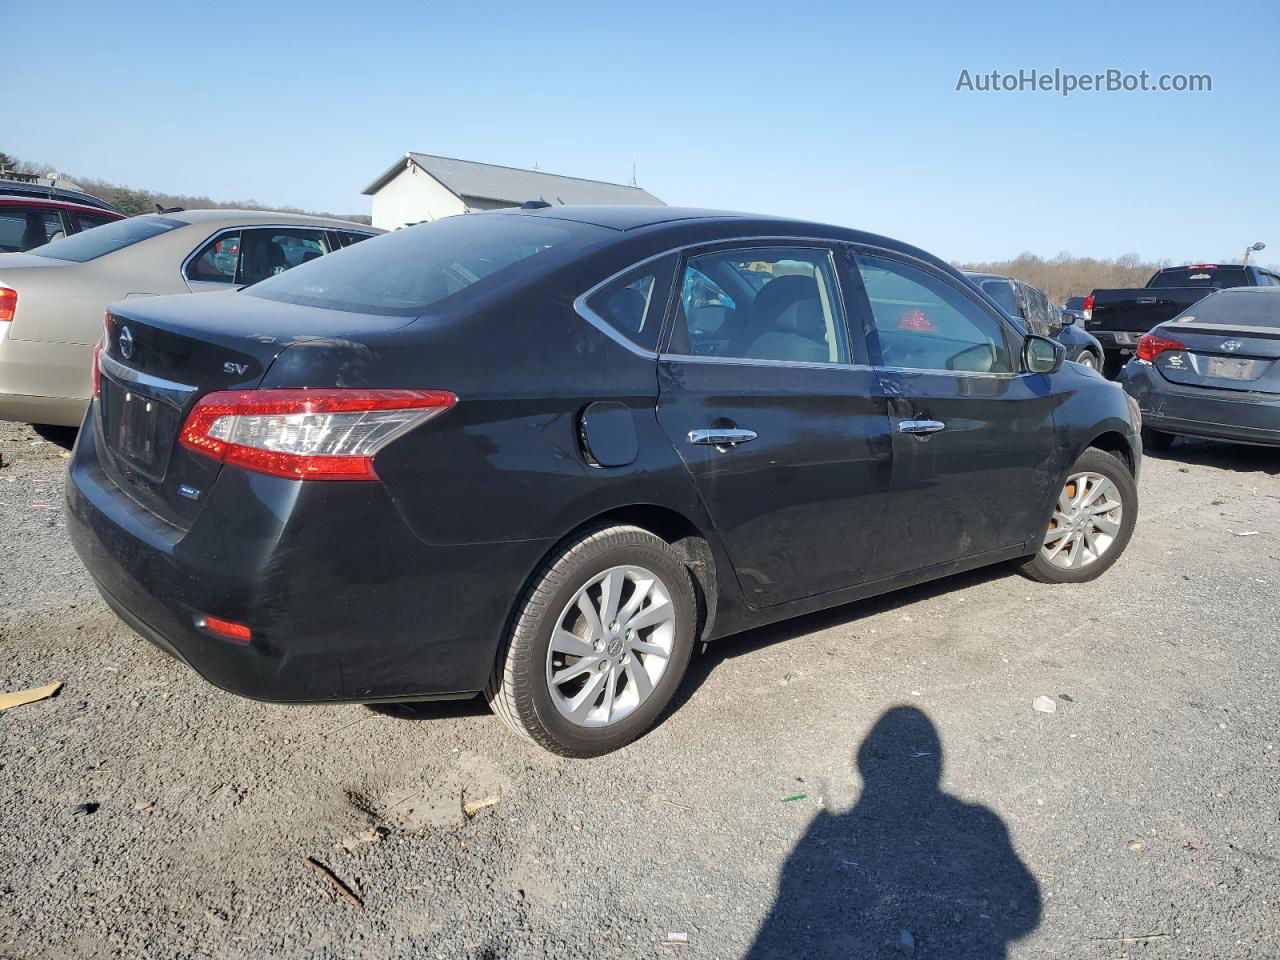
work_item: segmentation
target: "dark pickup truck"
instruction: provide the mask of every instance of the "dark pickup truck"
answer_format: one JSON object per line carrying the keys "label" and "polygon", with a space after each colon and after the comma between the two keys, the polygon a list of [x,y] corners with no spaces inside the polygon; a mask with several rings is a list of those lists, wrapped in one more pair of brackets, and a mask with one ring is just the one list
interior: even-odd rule
{"label": "dark pickup truck", "polygon": [[1134,350],[1139,338],[1155,326],[1180,314],[1188,307],[1218,289],[1243,286],[1280,286],[1280,276],[1266,269],[1251,265],[1192,264],[1187,266],[1171,267],[1157,271],[1142,289],[1097,289],[1084,300],[1085,329],[1099,340],[1106,352],[1105,375],[1113,377]]}

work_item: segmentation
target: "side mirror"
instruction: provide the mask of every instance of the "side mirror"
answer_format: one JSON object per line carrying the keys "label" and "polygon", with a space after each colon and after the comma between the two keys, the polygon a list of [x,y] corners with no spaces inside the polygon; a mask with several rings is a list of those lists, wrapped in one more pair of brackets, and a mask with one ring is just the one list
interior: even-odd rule
{"label": "side mirror", "polygon": [[1077,318],[1073,313],[1063,310],[1060,315],[1060,321],[1062,326],[1070,326],[1075,324]]}
{"label": "side mirror", "polygon": [[1030,335],[1025,338],[1022,354],[1024,370],[1031,373],[1054,373],[1061,369],[1065,359],[1065,347],[1055,340],[1035,335]]}

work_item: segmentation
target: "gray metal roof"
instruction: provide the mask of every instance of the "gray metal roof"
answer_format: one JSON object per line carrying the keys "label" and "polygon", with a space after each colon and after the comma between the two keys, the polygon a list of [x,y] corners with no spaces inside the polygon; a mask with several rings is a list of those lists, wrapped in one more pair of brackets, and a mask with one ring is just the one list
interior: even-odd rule
{"label": "gray metal roof", "polygon": [[638,187],[565,176],[535,171],[411,152],[397,162],[363,191],[367,196],[376,193],[410,162],[422,169],[460,198],[475,198],[519,204],[529,200],[542,200],[556,205],[573,204],[627,204],[664,205],[662,201]]}

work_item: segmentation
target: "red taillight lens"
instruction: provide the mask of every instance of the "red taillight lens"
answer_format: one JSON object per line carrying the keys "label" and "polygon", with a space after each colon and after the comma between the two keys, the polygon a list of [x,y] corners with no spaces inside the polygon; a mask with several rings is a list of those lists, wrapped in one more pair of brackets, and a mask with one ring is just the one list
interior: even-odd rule
{"label": "red taillight lens", "polygon": [[1185,345],[1180,342],[1152,334],[1145,334],[1140,339],[1137,345],[1136,352],[1138,359],[1153,362],[1161,353],[1172,350],[1185,350]]}
{"label": "red taillight lens", "polygon": [[197,621],[199,625],[210,632],[239,644],[244,645],[248,644],[251,638],[251,630],[247,625],[211,616],[204,616]]}
{"label": "red taillight lens", "polygon": [[1090,311],[1094,308],[1095,296],[1092,294],[1085,296],[1083,303],[1083,310]]}
{"label": "red taillight lens", "polygon": [[270,475],[300,479],[377,480],[372,461],[377,451],[395,438],[447,410],[458,401],[455,395],[446,391],[394,389],[373,390],[339,389],[275,389],[217,392],[206,395],[195,406],[180,432],[180,442],[191,450],[223,462]]}
{"label": "red taillight lens", "polygon": [[17,291],[6,287],[0,287],[0,322],[12,322],[15,315],[18,296]]}

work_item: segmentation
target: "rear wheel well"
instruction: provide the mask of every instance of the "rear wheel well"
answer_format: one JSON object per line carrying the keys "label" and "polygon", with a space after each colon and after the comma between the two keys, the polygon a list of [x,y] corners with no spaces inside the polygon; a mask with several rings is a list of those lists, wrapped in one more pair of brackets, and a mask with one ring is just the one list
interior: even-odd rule
{"label": "rear wheel well", "polygon": [[1136,466],[1134,462],[1132,449],[1123,435],[1114,431],[1109,431],[1093,439],[1089,446],[1117,456],[1128,467],[1130,474],[1134,474]]}
{"label": "rear wheel well", "polygon": [[[670,508],[649,504],[637,504],[609,510],[581,523],[562,538],[544,555],[530,573],[530,581],[537,576],[551,558],[561,553],[568,544],[581,539],[588,530],[617,525],[631,525],[644,529],[667,542],[693,574],[694,590],[698,608],[698,640],[710,638],[717,607],[718,583],[715,559],[709,543],[699,528],[685,516]],[[516,604],[518,609],[527,589],[527,582]]]}

